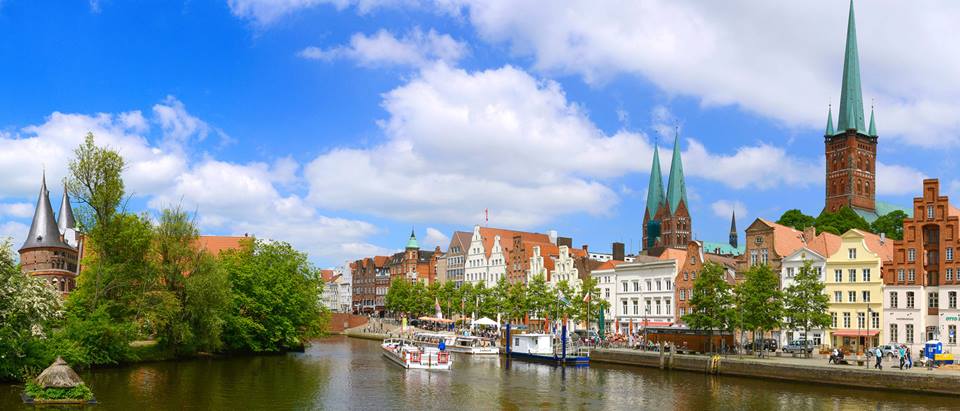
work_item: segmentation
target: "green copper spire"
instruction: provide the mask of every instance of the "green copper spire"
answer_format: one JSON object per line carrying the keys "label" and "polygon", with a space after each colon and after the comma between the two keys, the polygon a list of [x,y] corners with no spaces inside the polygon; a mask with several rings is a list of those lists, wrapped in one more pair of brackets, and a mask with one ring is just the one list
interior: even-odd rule
{"label": "green copper spire", "polygon": [[667,191],[667,200],[670,206],[671,213],[674,213],[681,201],[688,205],[685,186],[683,170],[680,152],[679,133],[676,132],[672,159]]}
{"label": "green copper spire", "polygon": [[874,113],[873,106],[871,106],[871,113],[869,125],[868,135],[872,137],[877,137],[876,127],[875,126]]}
{"label": "green copper spire", "polygon": [[655,143],[652,165],[648,187],[647,201],[646,205],[649,216],[652,219],[664,201],[664,191],[662,179],[661,168],[658,151],[658,144]]}
{"label": "green copper spire", "polygon": [[420,248],[416,239],[414,231],[412,229],[410,237],[406,246],[407,249],[418,249]]}
{"label": "green copper spire", "polygon": [[825,136],[832,136],[836,134],[834,130],[834,128],[832,116],[832,107],[828,105],[828,118],[826,127]]}
{"label": "green copper spire", "polygon": [[855,129],[862,133],[866,130],[864,122],[863,107],[861,91],[859,62],[858,55],[853,1],[851,0],[849,14],[842,82],[841,97],[838,119],[837,131],[842,133],[850,129]]}

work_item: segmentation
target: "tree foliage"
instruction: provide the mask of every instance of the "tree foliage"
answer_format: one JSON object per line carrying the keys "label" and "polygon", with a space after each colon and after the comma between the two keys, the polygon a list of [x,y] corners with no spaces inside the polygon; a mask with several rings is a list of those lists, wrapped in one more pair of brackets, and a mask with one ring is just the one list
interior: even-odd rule
{"label": "tree foliage", "polygon": [[895,240],[903,240],[903,221],[908,218],[907,214],[901,210],[895,210],[878,218],[871,225],[871,231],[878,234],[883,232],[889,238]]}
{"label": "tree foliage", "polygon": [[801,210],[797,209],[786,210],[777,221],[778,224],[794,228],[801,231],[808,227],[814,226],[816,221],[815,217],[803,214]]}
{"label": "tree foliage", "polygon": [[742,329],[754,330],[761,335],[766,331],[772,330],[780,326],[784,314],[782,293],[780,289],[778,275],[766,264],[752,266],[745,274],[743,282],[736,287],[735,291],[737,295],[736,300],[742,305],[738,307],[742,315]]}
{"label": "tree foliage", "polygon": [[847,206],[843,206],[836,212],[829,212],[825,211],[816,218],[815,226],[818,233],[824,232],[828,232],[839,235],[851,229],[858,229],[866,231],[871,231],[870,225],[864,218],[859,215],[851,208]]}
{"label": "tree foliage", "polygon": [[824,292],[825,286],[817,271],[813,269],[810,260],[804,262],[793,279],[793,283],[785,289],[783,294],[784,308],[784,314],[793,329],[799,329],[804,331],[804,338],[806,341],[810,328],[827,328],[831,323],[831,318],[827,311],[829,303],[829,298]]}
{"label": "tree foliage", "polygon": [[726,281],[724,268],[720,265],[710,262],[706,262],[695,282],[689,302],[691,312],[683,317],[683,321],[693,329],[706,330],[723,330],[732,328],[733,308],[733,295],[731,287]]}

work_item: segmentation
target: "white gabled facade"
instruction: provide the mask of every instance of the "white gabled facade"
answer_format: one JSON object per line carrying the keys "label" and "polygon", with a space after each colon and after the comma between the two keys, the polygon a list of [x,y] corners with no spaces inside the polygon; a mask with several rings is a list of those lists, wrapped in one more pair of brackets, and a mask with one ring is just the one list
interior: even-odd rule
{"label": "white gabled facade", "polygon": [[616,306],[617,300],[617,285],[615,269],[617,262],[607,261],[596,269],[592,270],[590,275],[595,281],[600,291],[600,297],[608,303],[608,307],[604,313],[604,329],[612,332],[616,332],[617,317],[618,307]]}
{"label": "white gabled facade", "polygon": [[467,255],[464,270],[464,283],[468,283],[476,285],[482,281],[488,286],[495,284],[506,275],[506,257],[501,243],[501,239],[499,235],[495,236],[491,249],[488,256],[480,230],[480,225],[475,225]]}
{"label": "white gabled facade", "polygon": [[570,252],[569,246],[564,245],[559,247],[559,255],[554,262],[554,268],[549,277],[551,287],[556,287],[559,282],[565,280],[574,290],[580,290],[582,283],[579,277],[579,270],[576,268],[574,259]]}
{"label": "white gabled facade", "polygon": [[[818,253],[806,247],[802,247],[782,259],[782,263],[780,275],[781,292],[794,284],[794,278],[808,260],[811,264],[811,269],[819,274],[819,279],[821,283],[825,282],[826,263],[827,259]],[[774,331],[774,335],[779,334],[778,339],[781,347],[792,341],[804,338],[803,330],[790,330]],[[810,329],[807,338],[812,341],[818,346],[825,342],[826,330],[822,329]]]}

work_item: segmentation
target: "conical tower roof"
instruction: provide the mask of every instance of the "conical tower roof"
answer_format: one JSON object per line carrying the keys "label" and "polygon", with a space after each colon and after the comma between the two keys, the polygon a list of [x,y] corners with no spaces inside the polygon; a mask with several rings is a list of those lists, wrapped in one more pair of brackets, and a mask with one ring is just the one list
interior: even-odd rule
{"label": "conical tower roof", "polygon": [[659,208],[663,203],[665,198],[661,170],[658,145],[655,142],[652,164],[648,186],[648,190],[646,206],[650,218],[653,218]]}
{"label": "conical tower roof", "polygon": [[688,205],[684,177],[680,151],[679,134],[680,133],[676,132],[672,158],[671,167],[666,195],[670,208],[671,213],[675,212],[681,201]]}
{"label": "conical tower roof", "polygon": [[407,249],[420,249],[417,239],[416,239],[414,230],[412,230],[411,233],[410,237],[406,246]]}
{"label": "conical tower roof", "polygon": [[736,222],[735,209],[732,213],[730,231],[730,233],[736,233],[737,231],[736,226]]}
{"label": "conical tower roof", "polygon": [[828,115],[827,124],[825,130],[825,136],[832,136],[836,134],[834,127],[834,124],[832,116],[832,107],[828,105]]}
{"label": "conical tower roof", "polygon": [[853,1],[851,0],[849,12],[843,73],[840,106],[839,110],[837,131],[841,133],[854,128],[861,133],[866,133],[861,90],[860,73],[855,22]]}
{"label": "conical tower roof", "polygon": [[60,234],[52,207],[49,198],[49,192],[47,189],[44,175],[33,220],[28,235],[24,244],[20,249],[21,251],[31,248],[48,247],[71,248],[61,240]]}
{"label": "conical tower roof", "polygon": [[61,203],[58,214],[58,228],[61,233],[65,234],[67,229],[76,229],[76,224],[70,201],[69,195],[65,185],[64,188]]}
{"label": "conical tower roof", "polygon": [[872,137],[877,137],[877,133],[875,124],[873,107],[871,105],[871,113],[870,117],[868,135]]}

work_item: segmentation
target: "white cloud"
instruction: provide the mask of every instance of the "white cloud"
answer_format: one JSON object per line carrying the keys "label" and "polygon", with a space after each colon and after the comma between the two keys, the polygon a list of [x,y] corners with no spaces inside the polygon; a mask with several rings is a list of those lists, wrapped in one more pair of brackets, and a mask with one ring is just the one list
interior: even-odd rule
{"label": "white cloud", "polygon": [[[823,183],[823,166],[822,161],[818,163],[803,159],[792,157],[782,148],[764,143],[754,146],[744,146],[737,149],[735,153],[728,155],[710,153],[702,143],[693,139],[688,139],[689,146],[682,156],[684,170],[688,176],[695,176],[714,181],[736,189],[754,188],[759,189],[770,189],[788,187],[804,187]],[[671,152],[661,149],[660,157],[670,163]]]}
{"label": "white cloud", "polygon": [[24,202],[20,202],[16,203],[0,203],[0,216],[8,216],[18,218],[29,218],[33,216],[35,206],[36,205]]}
{"label": "white cloud", "polygon": [[260,27],[265,27],[290,14],[322,5],[331,5],[339,10],[354,6],[358,14],[366,14],[378,8],[393,7],[421,7],[427,3],[441,12],[453,15],[459,12],[459,5],[449,0],[227,0],[227,4],[235,16],[244,19],[250,20]]}
{"label": "white cloud", "polygon": [[881,162],[876,163],[877,181],[876,194],[883,195],[902,195],[913,194],[918,195],[922,192],[923,179],[927,178],[925,174],[915,169],[909,167],[897,165],[888,165]]}
{"label": "white cloud", "polygon": [[[252,234],[259,237],[287,241],[310,254],[312,258],[339,262],[360,255],[357,250],[382,250],[366,241],[379,230],[371,224],[363,221],[324,216],[296,194],[282,194],[280,187],[294,185],[298,179],[299,164],[291,158],[281,158],[269,163],[235,163],[207,157],[192,162],[191,146],[202,134],[216,129],[186,111],[184,104],[171,96],[153,107],[154,119],[149,123],[138,110],[118,114],[100,113],[94,115],[53,113],[42,124],[27,126],[14,133],[0,134],[0,175],[10,176],[0,180],[0,199],[14,199],[0,204],[0,236],[11,235],[21,242],[28,228],[18,221],[31,218],[38,189],[41,173],[45,168],[51,192],[67,174],[67,163],[73,156],[72,150],[81,143],[87,132],[94,133],[97,144],[117,150],[127,162],[124,177],[128,194],[145,200],[153,211],[183,203],[184,209],[197,212],[201,231],[207,233]],[[162,145],[153,144],[148,137],[154,130],[161,135]]]}
{"label": "white cloud", "polygon": [[10,239],[14,252],[22,245],[29,229],[29,226],[18,222],[8,221],[6,222],[0,221],[0,243],[5,239]]}
{"label": "white cloud", "polygon": [[735,211],[740,218],[744,218],[748,216],[748,210],[745,205],[745,204],[740,201],[732,200],[717,200],[710,205],[713,212],[717,217],[726,219],[731,217],[732,213]]}
{"label": "white cloud", "polygon": [[388,65],[395,65],[419,67],[439,60],[452,65],[467,53],[467,44],[456,40],[447,34],[440,34],[432,29],[425,33],[418,26],[399,38],[383,29],[370,36],[358,32],[352,36],[349,44],[325,50],[311,46],[300,51],[298,55],[304,58],[328,61],[341,58],[355,61],[359,65],[369,67]]}
{"label": "white cloud", "polygon": [[441,249],[445,249],[450,243],[450,238],[439,230],[429,226],[426,230],[426,236],[423,241],[421,249],[431,249],[437,246],[441,247]]}
{"label": "white cloud", "polygon": [[[601,3],[587,0],[570,0],[545,8],[541,3],[503,0],[461,0],[453,2],[462,6],[479,35],[490,42],[508,44],[516,55],[533,57],[533,66],[540,71],[580,75],[589,83],[601,83],[620,73],[640,75],[670,94],[693,96],[706,105],[734,105],[790,125],[820,130],[825,122],[827,102],[838,102],[847,18],[847,3],[823,0],[790,3],[745,1],[719,2],[688,0],[637,1],[625,0]],[[856,13],[864,102],[876,101],[880,135],[927,147],[960,142],[960,118],[951,114],[960,111],[960,77],[952,75],[960,70],[960,57],[947,39],[960,37],[960,3],[951,1],[905,2],[888,0],[857,3]]]}

